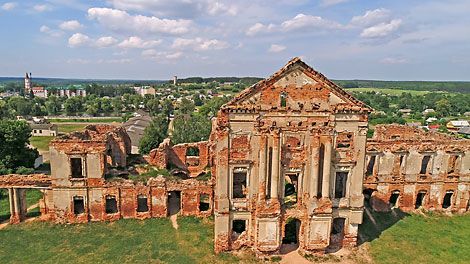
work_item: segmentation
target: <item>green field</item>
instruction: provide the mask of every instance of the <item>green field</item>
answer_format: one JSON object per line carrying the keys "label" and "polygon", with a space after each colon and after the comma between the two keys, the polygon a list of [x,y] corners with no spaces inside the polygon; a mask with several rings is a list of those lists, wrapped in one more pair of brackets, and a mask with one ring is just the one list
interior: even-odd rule
{"label": "green field", "polygon": [[32,136],[34,137],[30,137],[30,141],[31,145],[39,150],[49,151],[49,145],[50,141],[55,137],[49,136]]}
{"label": "green field", "polygon": [[215,254],[213,250],[214,231],[212,218],[207,219],[187,217],[179,217],[178,222],[179,226],[178,230],[174,230],[168,218],[153,218],[142,221],[133,219],[111,222],[102,222],[68,225],[57,225],[50,223],[36,221],[8,227],[0,231],[0,241],[8,241],[8,243],[0,243],[0,254],[3,263],[230,263],[242,261],[242,263],[252,263],[256,261],[253,254],[245,254],[242,258],[227,254]]}
{"label": "green field", "polygon": [[[10,215],[8,193],[6,189],[2,189],[2,196],[0,196],[0,222],[9,219]],[[41,192],[38,190],[32,189],[26,191],[26,195],[27,205],[28,207],[32,205],[37,203],[42,197],[43,196]],[[35,216],[39,215],[39,207],[37,207],[28,212],[29,217],[30,216]]]}
{"label": "green field", "polygon": [[113,122],[122,123],[122,118],[118,118],[108,118],[90,119],[48,119],[49,122],[57,123],[64,122],[80,122],[99,123],[111,123]]}
{"label": "green field", "polygon": [[413,95],[422,95],[428,93],[429,93],[429,91],[425,91],[407,90],[402,90],[386,88],[347,88],[349,89],[345,89],[349,92],[371,92],[369,91],[377,92],[381,92],[382,94],[395,95],[400,95],[403,93],[410,93]]}
{"label": "green field", "polygon": [[57,124],[58,126],[58,132],[61,133],[68,133],[76,131],[83,131],[84,129],[88,124]]}

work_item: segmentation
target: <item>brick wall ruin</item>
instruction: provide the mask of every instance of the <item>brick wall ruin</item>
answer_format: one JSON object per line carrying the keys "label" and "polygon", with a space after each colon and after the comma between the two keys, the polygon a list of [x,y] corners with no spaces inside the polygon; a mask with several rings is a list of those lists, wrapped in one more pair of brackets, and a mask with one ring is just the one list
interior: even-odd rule
{"label": "brick wall ruin", "polygon": [[364,199],[377,211],[386,211],[395,207],[407,212],[420,209],[468,212],[470,188],[470,140],[399,125],[376,125],[373,139],[367,140],[368,115],[372,110],[296,57],[273,76],[246,89],[221,108],[216,119],[212,119],[212,132],[208,141],[173,145],[170,139],[166,139],[145,158],[130,155],[130,140],[124,129],[105,125],[88,126],[84,132],[77,132],[56,138],[50,143],[51,175],[14,175],[0,176],[0,188],[9,188],[11,221],[16,223],[24,220],[26,207],[24,189],[40,188],[44,195],[40,202],[42,218],[61,223],[74,223],[131,218],[165,217],[178,211],[180,215],[204,217],[215,214],[215,252],[235,250],[245,247],[253,248],[258,255],[277,254],[284,244],[295,243],[302,252],[331,252],[343,247],[354,247],[357,243],[358,227],[362,222]]}

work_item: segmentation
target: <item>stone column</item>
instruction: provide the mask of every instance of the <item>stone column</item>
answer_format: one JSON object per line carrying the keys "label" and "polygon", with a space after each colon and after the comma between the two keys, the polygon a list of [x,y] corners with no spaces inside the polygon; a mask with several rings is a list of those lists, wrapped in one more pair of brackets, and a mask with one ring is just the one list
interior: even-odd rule
{"label": "stone column", "polygon": [[13,216],[15,213],[15,207],[14,196],[13,189],[11,188],[8,189],[9,197],[10,214],[10,216]]}
{"label": "stone column", "polygon": [[266,141],[266,136],[261,136],[260,142],[259,165],[259,198],[260,200],[264,200],[266,196],[266,164],[267,156]]}
{"label": "stone column", "polygon": [[272,168],[271,191],[271,198],[278,198],[278,192],[279,178],[280,152],[279,144],[280,142],[280,136],[277,134],[275,134],[274,137],[273,152],[272,157],[273,155]]}
{"label": "stone column", "polygon": [[[310,189],[310,197],[313,198],[313,196],[316,196],[318,192],[317,188],[318,188],[319,167],[319,147],[315,144],[317,143],[312,143],[315,145],[312,149],[311,158],[311,168]],[[317,141],[317,139],[314,140]]]}
{"label": "stone column", "polygon": [[332,144],[329,136],[324,143],[325,148],[324,149],[324,157],[323,172],[322,193],[322,197],[325,198],[329,198],[329,188],[330,184],[331,168]]}

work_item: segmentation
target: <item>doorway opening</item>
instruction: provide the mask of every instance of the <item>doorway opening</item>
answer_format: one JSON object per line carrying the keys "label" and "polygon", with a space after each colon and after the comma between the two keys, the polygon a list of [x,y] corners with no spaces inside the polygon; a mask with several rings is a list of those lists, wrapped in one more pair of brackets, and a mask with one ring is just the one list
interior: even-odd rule
{"label": "doorway opening", "polygon": [[345,232],[345,218],[336,218],[334,219],[333,220],[330,235],[330,240],[329,249],[335,252],[339,250],[343,247],[343,243]]}
{"label": "doorway opening", "polygon": [[415,209],[417,209],[422,206],[423,202],[424,199],[426,195],[426,191],[419,191],[419,194],[418,192],[415,204]]}
{"label": "doorway opening", "polygon": [[295,247],[298,247],[299,241],[299,233],[301,224],[300,220],[293,218],[289,218],[291,219],[287,219],[285,226],[284,236],[282,240],[283,245],[284,244],[293,244],[297,246]]}
{"label": "doorway opening", "polygon": [[181,191],[170,191],[168,194],[167,206],[168,210],[168,216],[178,214],[181,208]]}

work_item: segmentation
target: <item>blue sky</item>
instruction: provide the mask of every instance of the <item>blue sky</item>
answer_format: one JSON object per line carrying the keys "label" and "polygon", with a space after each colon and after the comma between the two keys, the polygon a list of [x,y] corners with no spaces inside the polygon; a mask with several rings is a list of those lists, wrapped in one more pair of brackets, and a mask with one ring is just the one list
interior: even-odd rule
{"label": "blue sky", "polygon": [[181,77],[196,76],[252,76],[267,77],[279,69],[292,57],[301,57],[310,65],[330,78],[340,79],[425,80],[470,80],[470,1],[466,0],[318,0],[314,1],[298,0],[234,0],[44,0],[30,1],[0,0],[0,76],[23,76],[26,71],[32,72],[35,77],[140,79],[170,79],[174,74]]}

